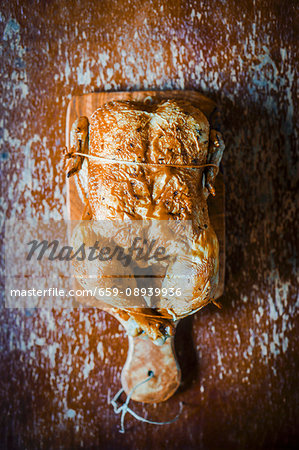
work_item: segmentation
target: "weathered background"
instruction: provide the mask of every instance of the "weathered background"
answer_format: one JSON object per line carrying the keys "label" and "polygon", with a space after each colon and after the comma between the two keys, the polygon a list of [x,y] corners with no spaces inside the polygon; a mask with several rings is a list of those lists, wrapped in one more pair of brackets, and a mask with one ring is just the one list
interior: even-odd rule
{"label": "weathered background", "polygon": [[296,86],[299,60],[296,27],[299,21],[297,1],[224,0],[220,1],[160,0],[131,1],[3,0],[1,4],[0,26],[1,44],[1,104],[0,131],[1,144],[2,236],[4,217],[60,218],[65,215],[66,191],[60,152],[65,140],[66,107],[72,96],[95,91],[153,89],[196,89],[217,101],[222,108],[227,149],[223,161],[226,186],[227,263],[226,291],[222,299],[223,310],[208,307],[182,323],[178,331],[177,348],[184,378],[180,392],[164,404],[149,406],[134,403],[135,410],[153,420],[167,420],[176,414],[181,400],[185,404],[178,423],[161,427],[143,424],[128,416],[126,435],[119,434],[119,416],[115,416],[109,401],[120,387],[119,375],[126,357],[127,344],[124,332],[114,319],[95,309],[53,310],[9,310],[1,307],[0,399],[1,449],[77,448],[130,449],[152,448],[227,449],[290,448],[298,438],[298,333],[296,311],[297,294],[295,256],[296,239],[295,204],[297,163],[295,149],[298,132],[295,113],[298,106]]}

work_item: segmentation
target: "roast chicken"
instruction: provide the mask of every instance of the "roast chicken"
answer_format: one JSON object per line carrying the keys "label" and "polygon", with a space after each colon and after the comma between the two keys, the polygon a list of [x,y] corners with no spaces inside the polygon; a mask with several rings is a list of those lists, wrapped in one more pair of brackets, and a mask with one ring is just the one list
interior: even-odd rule
{"label": "roast chicken", "polygon": [[[85,209],[82,217],[83,221],[74,229],[73,240],[78,247],[84,241],[87,246],[100,238],[105,243],[107,239],[124,248],[130,246],[130,238],[141,224],[143,234],[149,242],[159,236],[172,256],[160,262],[157,273],[157,264],[152,264],[158,276],[148,280],[136,277],[136,273],[129,265],[125,267],[121,261],[114,261],[113,270],[110,261],[74,261],[76,277],[84,288],[109,287],[118,287],[118,294],[109,300],[108,308],[118,317],[130,335],[145,334],[156,343],[161,344],[173,334],[176,321],[199,310],[214,299],[219,277],[219,246],[217,237],[210,223],[207,204],[208,195],[215,194],[214,185],[224,148],[221,132],[212,129],[206,116],[187,101],[163,100],[158,103],[148,105],[143,102],[123,101],[109,102],[95,111],[89,120],[82,116],[73,124],[71,147],[68,154],[68,176],[77,175],[87,159]],[[143,296],[140,288],[132,305],[125,293],[125,285],[133,290],[143,284],[148,287],[151,283],[161,288],[161,295],[149,298],[148,291]],[[172,290],[180,289],[181,296],[167,294]],[[103,297],[96,294],[96,299],[102,303]],[[144,268],[140,262],[140,274]],[[128,223],[131,228],[128,234]],[[126,231],[122,233],[122,225]]]}

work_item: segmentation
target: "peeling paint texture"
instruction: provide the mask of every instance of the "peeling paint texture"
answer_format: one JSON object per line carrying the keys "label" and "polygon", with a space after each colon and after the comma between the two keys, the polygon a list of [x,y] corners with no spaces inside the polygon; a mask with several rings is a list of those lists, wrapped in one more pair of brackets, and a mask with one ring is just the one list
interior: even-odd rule
{"label": "peeling paint texture", "polygon": [[[296,193],[298,175],[298,113],[298,6],[298,1],[243,0],[201,1],[184,0],[107,1],[32,1],[4,0],[0,5],[1,103],[0,125],[1,187],[1,237],[6,217],[53,219],[65,217],[66,191],[61,152],[65,142],[66,109],[71,96],[98,91],[153,89],[195,89],[214,99],[222,110],[224,135],[227,147],[223,160],[226,189],[226,285],[222,311],[211,306],[184,320],[178,327],[176,345],[184,381],[178,393],[165,403],[156,405],[132,404],[135,412],[152,420],[165,421],[174,417],[183,401],[183,413],[175,424],[158,427],[126,418],[126,435],[119,434],[119,420],[109,403],[120,387],[120,373],[126,358],[127,342],[124,331],[115,319],[96,309],[6,309],[2,297],[0,339],[0,359],[1,449],[165,449],[263,449],[290,448],[298,444],[298,274],[296,266]],[[4,262],[1,258],[2,292]]]}

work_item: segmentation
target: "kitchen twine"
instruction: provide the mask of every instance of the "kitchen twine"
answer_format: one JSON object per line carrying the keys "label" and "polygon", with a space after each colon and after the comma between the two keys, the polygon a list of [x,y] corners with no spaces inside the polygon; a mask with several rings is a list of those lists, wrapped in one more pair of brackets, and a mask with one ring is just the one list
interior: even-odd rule
{"label": "kitchen twine", "polygon": [[182,402],[180,402],[180,409],[177,415],[171,420],[163,422],[158,422],[149,420],[137,414],[128,406],[132,396],[136,389],[147,382],[154,377],[154,371],[148,371],[148,377],[135,385],[131,390],[128,395],[126,401],[118,408],[117,401],[124,391],[123,388],[119,390],[112,400],[111,403],[114,409],[114,413],[117,414],[121,413],[121,426],[120,433],[125,433],[124,422],[125,417],[127,413],[131,414],[137,420],[142,422],[157,425],[164,425],[173,423],[178,419],[181,414],[183,407]]}
{"label": "kitchen twine", "polygon": [[198,168],[212,167],[216,168],[218,171],[218,167],[216,164],[208,163],[210,164],[196,165],[179,164],[167,163],[161,163],[163,164],[155,163],[149,163],[137,161],[129,161],[114,159],[109,159],[97,156],[82,153],[78,152],[73,152],[75,153],[71,153],[71,157],[76,156],[81,156],[89,158],[94,159],[100,160],[103,164],[114,164],[116,163],[128,165],[136,165],[147,166],[160,167],[160,168],[164,166],[184,168],[195,168],[200,169]]}
{"label": "kitchen twine", "polygon": [[[75,152],[67,154],[68,158],[72,158],[75,156],[80,156],[98,160],[104,164],[117,164],[132,165],[136,165],[154,167],[171,167],[184,168],[199,169],[207,167],[212,167],[216,168],[218,173],[219,167],[215,164],[209,163],[201,165],[174,164],[170,163],[156,164],[158,163],[146,163],[138,161],[128,161],[115,159],[113,160],[105,158],[92,155],[86,154],[79,152]],[[82,194],[85,201],[87,200],[87,196],[83,187],[78,173],[78,183]],[[210,193],[215,197],[215,189],[211,186]]]}

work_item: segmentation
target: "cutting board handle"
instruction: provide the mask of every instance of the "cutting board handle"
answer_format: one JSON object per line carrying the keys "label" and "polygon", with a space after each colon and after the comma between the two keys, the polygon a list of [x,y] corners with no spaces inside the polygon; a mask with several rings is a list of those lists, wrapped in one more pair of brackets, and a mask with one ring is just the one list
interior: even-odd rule
{"label": "cutting board handle", "polygon": [[148,338],[134,337],[129,336],[129,346],[127,359],[122,371],[121,378],[123,388],[127,395],[137,385],[152,375],[152,378],[138,387],[133,393],[131,398],[136,401],[150,403],[162,402],[172,396],[179,386],[181,378],[181,372],[177,362],[174,347],[174,338],[168,338],[164,344],[160,346],[156,345]]}

